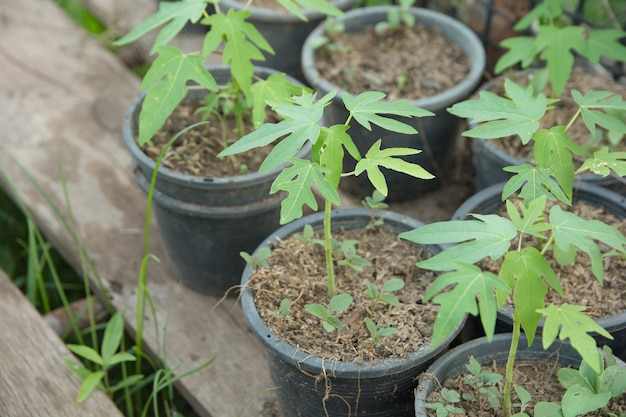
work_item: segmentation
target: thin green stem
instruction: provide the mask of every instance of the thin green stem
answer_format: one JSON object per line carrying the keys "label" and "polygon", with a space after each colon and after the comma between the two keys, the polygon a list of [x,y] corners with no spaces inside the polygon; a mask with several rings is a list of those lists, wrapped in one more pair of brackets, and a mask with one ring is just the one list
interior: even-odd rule
{"label": "thin green stem", "polygon": [[505,378],[505,385],[503,393],[503,407],[504,417],[512,417],[512,408],[511,397],[513,382],[513,373],[515,361],[521,333],[521,326],[519,317],[517,311],[513,315],[513,327],[510,348],[506,365]]}
{"label": "thin green stem", "polygon": [[543,247],[541,251],[541,255],[545,255],[551,245],[555,239],[553,234],[552,233],[548,240]]}
{"label": "thin green stem", "polygon": [[329,200],[325,200],[324,221],[325,253],[327,274],[327,284],[329,297],[332,298],[336,293],[336,287],[333,263],[332,250],[331,220],[332,203]]}
{"label": "thin green stem", "polygon": [[581,108],[579,107],[577,111],[572,117],[566,126],[565,129],[566,132],[573,124],[581,113]]}

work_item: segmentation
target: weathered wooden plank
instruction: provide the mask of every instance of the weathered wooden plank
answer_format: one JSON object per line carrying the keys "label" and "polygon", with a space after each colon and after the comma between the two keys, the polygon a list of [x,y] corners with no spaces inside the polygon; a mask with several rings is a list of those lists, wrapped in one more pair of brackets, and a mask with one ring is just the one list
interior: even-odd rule
{"label": "weathered wooden plank", "polygon": [[[112,293],[115,307],[126,314],[129,331],[134,332],[136,278],[142,258],[142,235],[146,198],[135,184],[130,169],[130,159],[123,145],[120,126],[124,110],[139,90],[139,81],[113,56],[101,48],[97,41],[74,26],[50,0],[0,0],[0,138],[0,165],[7,178],[56,248],[78,269],[80,258],[75,242],[51,207],[31,181],[29,175],[45,191],[67,220],[69,213],[64,197],[60,168],[64,176],[77,233],[97,269],[105,287]],[[208,368],[182,380],[178,387],[201,415],[219,417],[237,415],[246,400],[271,386],[263,349],[250,334],[234,299],[219,304],[217,299],[197,293],[177,283],[170,273],[156,224],[152,222],[151,252],[161,259],[161,263],[151,262],[148,283],[157,311],[158,338],[152,318],[146,317],[145,347],[153,355],[167,354],[166,358],[171,367],[181,366],[181,372],[192,368],[217,354],[217,360]],[[266,396],[260,396],[243,415],[258,416]]]}
{"label": "weathered wooden plank", "polygon": [[77,403],[76,399],[82,380],[72,373],[65,364],[66,359],[75,359],[59,337],[44,322],[40,315],[23,295],[13,284],[5,273],[0,270],[0,338],[0,414],[5,417],[37,416],[42,417],[51,416],[79,417],[122,416],[113,403],[104,393],[97,391],[81,404]]}

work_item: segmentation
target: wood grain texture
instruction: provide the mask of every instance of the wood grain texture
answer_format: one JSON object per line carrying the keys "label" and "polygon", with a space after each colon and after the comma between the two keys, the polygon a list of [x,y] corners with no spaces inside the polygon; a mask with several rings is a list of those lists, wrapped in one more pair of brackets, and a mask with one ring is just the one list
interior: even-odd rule
{"label": "wood grain texture", "polygon": [[78,404],[76,399],[82,380],[71,372],[64,363],[66,359],[76,360],[52,329],[47,326],[40,315],[0,269],[0,413],[3,417],[46,416],[82,417],[97,416],[121,417],[122,415],[115,406],[103,392],[96,391],[82,403]]}
{"label": "wood grain texture", "polygon": [[[146,197],[135,184],[130,167],[130,158],[122,142],[121,121],[127,107],[139,90],[139,80],[112,55],[103,49],[97,40],[76,27],[51,0],[0,0],[0,167],[5,176],[4,187],[23,201],[45,234],[68,261],[80,271],[80,258],[75,240],[66,227],[67,223],[75,225],[76,234],[95,266],[105,288],[110,291],[115,307],[125,314],[129,332],[134,333],[136,279],[142,258],[143,232]],[[197,293],[180,284],[170,273],[156,223],[152,221],[151,251],[161,262],[150,262],[148,285],[156,307],[157,323],[149,316],[145,321],[145,349],[154,356],[165,354],[169,366],[188,370],[217,355],[215,363],[198,373],[184,379],[176,386],[201,415],[217,417],[236,416],[247,400],[271,386],[263,348],[250,333],[235,300],[227,300],[219,305],[215,298]],[[267,396],[259,396],[245,412],[244,416],[258,416]],[[73,218],[64,199],[63,181],[66,185]],[[8,386],[21,384],[19,380],[6,382]],[[0,391],[0,398],[8,394]]]}

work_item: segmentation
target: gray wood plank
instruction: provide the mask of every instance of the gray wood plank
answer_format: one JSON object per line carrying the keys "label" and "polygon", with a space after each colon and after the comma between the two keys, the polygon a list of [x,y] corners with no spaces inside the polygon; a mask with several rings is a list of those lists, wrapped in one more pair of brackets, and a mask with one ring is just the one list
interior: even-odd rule
{"label": "gray wood plank", "polygon": [[[130,169],[130,160],[121,137],[121,121],[127,106],[139,90],[139,81],[112,55],[103,49],[96,40],[76,27],[50,0],[0,0],[0,167],[17,195],[23,200],[55,247],[79,270],[81,263],[75,240],[33,182],[37,183],[68,222],[75,225],[77,234],[98,271],[104,287],[112,293],[115,307],[126,315],[130,332],[134,332],[136,279],[142,258],[142,237],[146,197],[135,184]],[[161,260],[150,264],[148,283],[157,311],[157,334],[152,318],[145,317],[145,348],[153,355],[165,355],[171,367],[181,366],[181,372],[193,368],[217,354],[216,362],[204,370],[184,379],[177,386],[202,416],[236,416],[246,401],[271,385],[262,347],[250,334],[235,300],[229,299],[221,303],[215,298],[197,293],[179,284],[169,271],[156,223],[152,221],[151,252]],[[258,416],[267,396],[260,396],[244,413],[248,416]],[[68,220],[70,212],[65,201],[60,169],[66,185],[74,221]]]}
{"label": "gray wood plank", "polygon": [[0,270],[0,336],[0,403],[0,413],[6,417],[15,417],[32,416],[99,417],[103,416],[118,417],[122,415],[108,397],[100,391],[96,391],[83,402],[77,404],[76,399],[82,380],[71,372],[65,364],[66,359],[76,360],[64,344],[24,296],[13,284],[5,273]]}

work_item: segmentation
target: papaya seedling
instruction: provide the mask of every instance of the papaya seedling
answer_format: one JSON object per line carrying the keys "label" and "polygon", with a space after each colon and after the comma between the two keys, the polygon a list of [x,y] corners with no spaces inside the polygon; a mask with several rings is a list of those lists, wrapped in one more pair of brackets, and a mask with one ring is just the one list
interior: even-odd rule
{"label": "papaya seedling", "polygon": [[[222,151],[219,156],[232,155],[275,142],[275,146],[260,167],[260,172],[277,168],[286,163],[290,164],[282,170],[271,186],[271,193],[284,191],[288,194],[281,204],[280,222],[284,224],[302,216],[305,204],[314,211],[319,208],[313,189],[318,189],[324,203],[323,240],[326,268],[326,289],[330,301],[337,295],[333,254],[333,239],[331,224],[331,212],[333,205],[340,205],[338,190],[340,179],[345,176],[365,174],[375,188],[385,197],[389,191],[381,167],[388,168],[420,179],[430,179],[434,177],[420,166],[400,159],[401,156],[419,153],[419,149],[393,148],[381,149],[381,140],[375,142],[365,155],[361,155],[348,131],[351,123],[358,123],[370,130],[373,124],[392,131],[407,134],[416,134],[417,130],[397,118],[421,117],[433,115],[428,111],[414,106],[405,100],[390,102],[384,101],[385,94],[378,92],[367,92],[354,96],[345,93],[342,97],[349,115],[345,122],[330,126],[320,126],[324,108],[337,92],[333,91],[318,99],[315,94],[306,92],[298,96],[293,96],[288,104],[272,104],[272,109],[284,119],[277,124],[265,124]],[[311,313],[320,317],[326,329],[337,324],[331,320],[328,308],[319,303]],[[309,160],[294,158],[295,153],[308,141],[312,143],[312,152]],[[343,159],[346,152],[357,161],[353,172],[343,172]]]}
{"label": "papaya seedling", "polygon": [[[545,349],[558,338],[568,340],[594,372],[600,372],[602,366],[592,332],[611,339],[609,333],[584,313],[584,308],[564,303],[559,306],[545,304],[549,286],[563,297],[564,293],[557,274],[547,259],[550,255],[560,266],[573,262],[578,252],[590,257],[592,274],[601,284],[603,280],[603,258],[626,254],[626,238],[615,228],[598,220],[585,220],[555,204],[550,209],[547,200],[553,200],[571,206],[574,190],[574,174],[589,169],[606,176],[610,171],[622,176],[626,168],[626,153],[604,150],[591,155],[568,138],[568,129],[576,118],[583,117],[590,132],[600,126],[608,130],[621,129],[623,123],[606,109],[626,110],[626,102],[608,92],[592,92],[584,95],[571,91],[580,109],[565,125],[539,130],[539,121],[546,112],[549,100],[541,93],[535,95],[509,80],[505,81],[507,99],[488,92],[481,92],[479,99],[462,102],[449,109],[451,113],[484,123],[464,133],[466,136],[494,139],[515,134],[526,144],[533,140],[536,165],[527,164],[504,168],[515,175],[505,184],[502,196],[509,217],[493,214],[472,214],[473,219],[438,222],[404,233],[399,237],[421,244],[452,244],[434,257],[417,263],[419,267],[443,273],[432,284],[424,298],[441,306],[434,326],[433,343],[438,344],[447,333],[460,323],[465,313],[479,315],[487,338],[493,337],[497,310],[509,301],[513,307],[513,336],[506,367],[502,407],[506,417],[512,416],[511,391],[513,387],[513,366],[522,328],[532,345],[540,320],[546,319],[541,338]],[[480,261],[487,258],[502,260],[497,274],[481,269]],[[573,154],[584,159],[583,167],[574,171]],[[526,234],[535,237],[535,244],[523,239]],[[602,253],[601,246],[611,248],[610,252]],[[517,192],[520,200],[510,199]]]}
{"label": "papaya seedling", "polygon": [[[206,105],[201,111],[206,117],[218,111],[222,116],[232,114],[236,122],[237,132],[242,136],[245,132],[243,128],[245,118],[249,119],[255,127],[265,122],[267,102],[286,103],[290,96],[301,92],[303,88],[289,82],[282,73],[273,74],[266,79],[255,78],[253,61],[264,61],[263,52],[274,53],[273,49],[256,27],[247,21],[251,14],[248,10],[222,12],[219,0],[182,0],[177,2],[160,2],[158,11],[148,17],[114,44],[118,46],[129,44],[148,33],[161,27],[151,51],[157,57],[143,78],[141,89],[147,92],[139,117],[138,143],[142,145],[149,143],[156,132],[161,128],[177,106],[182,102],[190,88],[203,88],[207,90]],[[188,22],[206,25],[208,29],[200,51],[185,53],[179,48],[168,44]],[[341,11],[325,0],[278,0],[289,11],[305,19],[300,7],[305,7],[334,16],[341,15]],[[220,54],[224,65],[229,65],[231,80],[224,85],[218,85],[212,74],[204,67],[204,63],[210,54]],[[207,14],[208,4],[214,5],[215,13]],[[222,141],[225,148],[232,141],[225,136]],[[197,84],[191,87],[190,82]]]}

